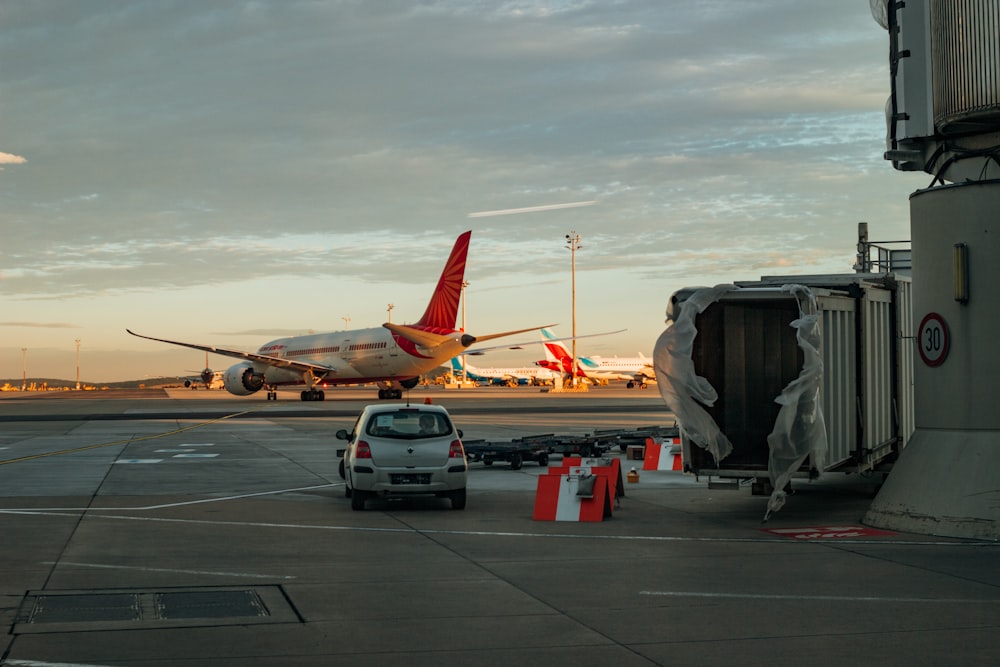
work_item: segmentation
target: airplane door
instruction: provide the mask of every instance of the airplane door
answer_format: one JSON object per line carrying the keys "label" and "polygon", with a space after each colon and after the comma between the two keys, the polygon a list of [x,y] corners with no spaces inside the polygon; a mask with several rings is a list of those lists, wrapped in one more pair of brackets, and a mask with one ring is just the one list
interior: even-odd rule
{"label": "airplane door", "polygon": [[351,348],[351,337],[345,337],[342,341],[340,347],[340,357],[348,366],[353,367],[353,363],[357,352]]}

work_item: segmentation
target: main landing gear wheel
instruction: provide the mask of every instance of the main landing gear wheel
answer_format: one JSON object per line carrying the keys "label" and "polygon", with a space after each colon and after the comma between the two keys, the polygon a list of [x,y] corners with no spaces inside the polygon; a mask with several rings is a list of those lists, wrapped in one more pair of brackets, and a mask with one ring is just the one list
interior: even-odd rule
{"label": "main landing gear wheel", "polygon": [[378,398],[381,400],[397,400],[402,398],[402,389],[379,389],[378,394]]}
{"label": "main landing gear wheel", "polygon": [[276,390],[268,390],[267,393],[267,398],[266,400],[270,401],[272,400],[277,401],[277,394]]}
{"label": "main landing gear wheel", "polygon": [[302,401],[321,401],[325,400],[325,392],[321,390],[305,390],[301,392],[300,396]]}

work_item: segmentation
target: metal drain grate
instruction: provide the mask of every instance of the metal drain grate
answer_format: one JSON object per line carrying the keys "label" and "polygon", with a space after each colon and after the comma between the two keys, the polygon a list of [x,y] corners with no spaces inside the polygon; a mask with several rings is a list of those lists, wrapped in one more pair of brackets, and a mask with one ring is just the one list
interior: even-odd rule
{"label": "metal drain grate", "polygon": [[141,615],[139,597],[134,594],[113,593],[113,594],[42,595],[36,597],[28,615],[27,623],[54,623],[88,621],[128,621],[140,619]]}
{"label": "metal drain grate", "polygon": [[165,619],[213,618],[267,616],[268,612],[260,598],[254,590],[241,590],[237,591],[208,591],[169,593],[155,593],[156,609],[159,617]]}
{"label": "metal drain grate", "polygon": [[29,591],[22,602],[15,621],[14,634],[148,627],[180,627],[297,622],[301,620],[279,586],[261,586],[250,588],[235,588],[231,587],[158,590]]}

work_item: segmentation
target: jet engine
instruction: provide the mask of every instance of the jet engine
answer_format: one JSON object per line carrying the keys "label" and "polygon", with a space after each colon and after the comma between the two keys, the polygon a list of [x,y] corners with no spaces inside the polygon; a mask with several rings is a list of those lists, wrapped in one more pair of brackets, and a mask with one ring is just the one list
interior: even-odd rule
{"label": "jet engine", "polygon": [[256,373],[252,364],[246,363],[241,363],[232,366],[227,369],[223,377],[223,381],[225,389],[232,394],[240,396],[246,396],[258,391],[264,387],[264,375]]}

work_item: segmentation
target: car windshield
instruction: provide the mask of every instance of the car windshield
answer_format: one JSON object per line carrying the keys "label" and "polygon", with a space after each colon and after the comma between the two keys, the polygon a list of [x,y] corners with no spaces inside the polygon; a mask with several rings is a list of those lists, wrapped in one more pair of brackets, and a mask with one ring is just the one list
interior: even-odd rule
{"label": "car windshield", "polygon": [[367,435],[374,437],[408,439],[428,438],[446,436],[452,433],[452,426],[447,416],[441,413],[431,412],[424,412],[417,410],[400,410],[393,412],[384,412],[376,414],[369,420],[365,431]]}

